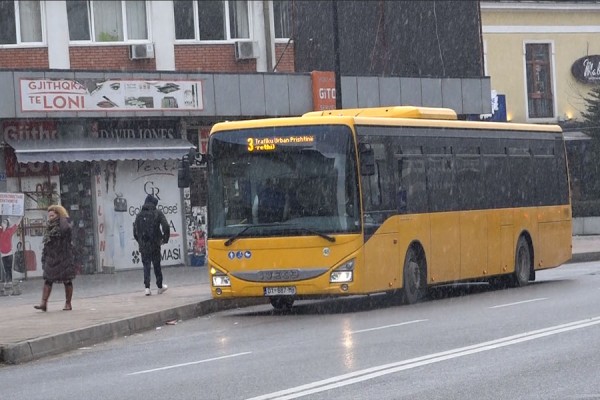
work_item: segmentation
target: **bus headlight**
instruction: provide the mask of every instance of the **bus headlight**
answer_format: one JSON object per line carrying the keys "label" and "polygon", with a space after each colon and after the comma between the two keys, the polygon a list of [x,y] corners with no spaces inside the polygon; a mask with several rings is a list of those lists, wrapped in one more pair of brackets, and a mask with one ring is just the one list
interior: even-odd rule
{"label": "bus headlight", "polygon": [[353,282],[353,273],[355,262],[354,258],[346,262],[331,272],[330,279],[330,283],[336,283]]}
{"label": "bus headlight", "polygon": [[230,279],[229,276],[213,267],[212,267],[210,271],[212,276],[212,283],[213,287],[230,287],[231,285]]}

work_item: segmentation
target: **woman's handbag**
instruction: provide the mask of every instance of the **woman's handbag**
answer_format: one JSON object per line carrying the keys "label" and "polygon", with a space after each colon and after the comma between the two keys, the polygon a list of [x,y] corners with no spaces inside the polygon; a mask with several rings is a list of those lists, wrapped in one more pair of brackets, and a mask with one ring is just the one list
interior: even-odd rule
{"label": "woman's handbag", "polygon": [[31,249],[31,244],[28,242],[26,242],[26,247],[28,244],[29,248],[29,249],[26,248],[23,250],[25,267],[26,267],[27,271],[36,271],[37,269],[37,260],[35,252]]}
{"label": "woman's handbag", "polygon": [[37,261],[35,253],[31,248],[31,246],[29,243],[29,249],[23,249],[23,245],[20,241],[17,245],[16,251],[14,255],[13,267],[16,272],[24,273],[25,270],[30,271],[37,271]]}
{"label": "woman's handbag", "polygon": [[26,268],[25,263],[24,253],[23,251],[21,242],[17,243],[17,248],[14,254],[13,259],[13,270],[16,272],[21,273],[25,273]]}
{"label": "woman's handbag", "polygon": [[127,201],[124,197],[123,198],[121,193],[117,193],[119,194],[116,194],[116,198],[114,200],[114,211],[117,212],[126,212],[127,210]]}

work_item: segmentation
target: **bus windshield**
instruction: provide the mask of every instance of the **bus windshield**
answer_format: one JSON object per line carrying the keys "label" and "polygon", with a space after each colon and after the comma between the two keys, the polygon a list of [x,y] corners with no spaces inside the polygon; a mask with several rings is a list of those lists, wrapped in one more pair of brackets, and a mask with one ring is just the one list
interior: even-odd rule
{"label": "bus windshield", "polygon": [[317,235],[330,240],[329,234],[359,232],[360,228],[356,158],[351,129],[344,125],[317,125],[313,126],[287,126],[217,132],[211,136],[210,143],[208,218],[208,237],[213,238],[229,238],[228,244],[239,237],[257,237]]}

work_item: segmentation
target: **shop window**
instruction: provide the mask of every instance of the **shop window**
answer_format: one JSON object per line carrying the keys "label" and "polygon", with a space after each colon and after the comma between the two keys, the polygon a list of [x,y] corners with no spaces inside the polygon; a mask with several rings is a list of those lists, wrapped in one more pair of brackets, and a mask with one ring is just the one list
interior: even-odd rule
{"label": "shop window", "polygon": [[285,38],[283,39],[292,38],[291,25],[292,1],[273,1],[274,23],[275,34],[275,38],[278,39]]}
{"label": "shop window", "polygon": [[194,1],[174,0],[175,29],[176,39],[181,40],[213,41],[237,39],[250,38],[250,26],[249,1]]}
{"label": "shop window", "polygon": [[554,117],[554,102],[551,84],[552,80],[550,44],[546,43],[531,43],[526,45],[526,62],[527,84],[528,108],[528,114],[529,118],[550,118]]}
{"label": "shop window", "polygon": [[0,45],[9,45],[29,43],[43,43],[42,24],[41,16],[42,14],[42,2],[38,1],[0,1]]}
{"label": "shop window", "polygon": [[70,40],[75,41],[116,42],[143,40],[148,40],[147,8],[146,1],[99,1],[67,1],[67,10]]}

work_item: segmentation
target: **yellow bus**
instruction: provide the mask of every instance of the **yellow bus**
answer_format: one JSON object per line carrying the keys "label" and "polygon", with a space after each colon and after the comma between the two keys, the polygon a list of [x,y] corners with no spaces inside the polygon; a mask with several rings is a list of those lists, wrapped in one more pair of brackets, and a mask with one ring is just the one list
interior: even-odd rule
{"label": "yellow bus", "polygon": [[460,120],[451,109],[400,106],[309,112],[303,116],[217,123],[213,126],[209,139],[208,162],[208,215],[207,250],[212,296],[216,299],[267,296],[275,309],[292,307],[294,300],[391,292],[401,295],[408,304],[421,300],[432,286],[472,280],[495,280],[522,287],[535,278],[535,271],[559,266],[571,258],[572,225],[568,174],[563,135],[559,126],[466,121]]}

